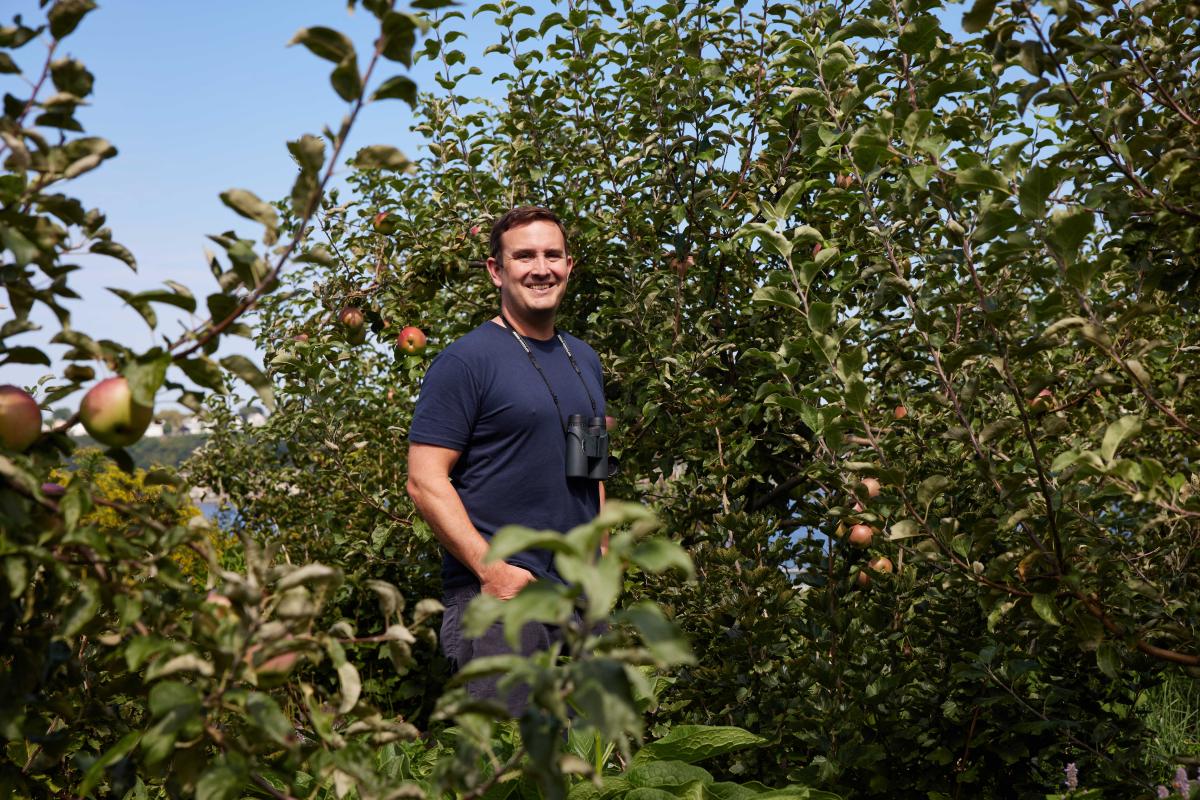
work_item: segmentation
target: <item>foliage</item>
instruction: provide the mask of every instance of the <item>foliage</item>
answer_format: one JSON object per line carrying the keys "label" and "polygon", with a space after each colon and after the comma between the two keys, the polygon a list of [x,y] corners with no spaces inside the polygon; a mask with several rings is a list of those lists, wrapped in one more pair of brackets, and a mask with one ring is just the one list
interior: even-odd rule
{"label": "foliage", "polygon": [[[168,491],[168,487],[177,480],[173,474],[163,469],[157,469],[148,473],[141,468],[129,473],[122,470],[95,449],[82,449],[75,452],[73,469],[53,469],[49,477],[67,489],[76,478],[85,482],[93,494],[93,500],[106,503],[94,508],[80,519],[80,524],[94,526],[101,536],[111,537],[120,535],[125,529],[128,514],[123,509],[135,508],[160,524],[201,528],[207,545],[219,564],[232,544],[230,534],[205,524],[198,508]],[[170,554],[186,577],[202,584],[207,572],[206,561],[191,550],[179,546]]]}
{"label": "foliage", "polygon": [[[1147,766],[1149,739],[1136,710],[1140,693],[1174,670],[1196,667],[1196,549],[1194,331],[1178,307],[1195,305],[1196,128],[1195,27],[1183,2],[1148,5],[976,3],[958,36],[938,4],[917,0],[896,5],[748,4],[574,5],[538,20],[527,7],[505,2],[438,14],[419,56],[440,66],[439,92],[419,96],[417,127],[432,143],[408,173],[364,171],[353,179],[357,195],[326,204],[321,235],[306,242],[315,268],[263,315],[279,395],[322,393],[322,407],[291,410],[308,425],[342,421],[388,396],[387,431],[366,448],[402,473],[406,424],[420,361],[390,356],[392,334],[403,324],[425,325],[435,351],[492,315],[495,296],[481,269],[489,220],[516,202],[543,202],[564,212],[577,265],[563,327],[585,335],[604,358],[624,472],[609,491],[653,502],[697,562],[698,584],[640,577],[626,588],[659,602],[706,651],[673,682],[654,718],[662,731],[682,722],[738,724],[771,739],[773,748],[725,756],[728,773],[890,796],[1023,795],[1059,785],[1063,763],[1077,762],[1096,788],[1147,789],[1167,765]],[[499,103],[465,97],[473,67],[453,42],[488,20],[512,66],[498,76]],[[331,321],[343,304],[359,305],[374,324],[371,344],[349,344]],[[412,519],[407,501],[372,468],[362,473],[391,513]],[[853,523],[875,531],[866,554],[838,538]],[[320,470],[313,482],[351,489],[358,474]],[[866,560],[887,554],[897,574],[870,574]]]}
{"label": "foliage", "polygon": [[[71,358],[109,360],[147,397],[162,383],[193,405],[225,386],[218,362],[278,403],[265,427],[243,428],[220,396],[208,403],[218,432],[190,466],[195,481],[228,495],[237,511],[246,572],[214,570],[212,598],[192,589],[166,555],[194,534],[132,512],[122,536],[106,537],[84,519],[96,497],[82,482],[55,501],[36,489],[69,446],[54,433],[27,455],[2,455],[5,583],[5,692],[6,781],[30,795],[142,784],[220,797],[254,781],[264,793],[394,795],[400,769],[473,795],[510,786],[508,766],[546,794],[564,793],[574,769],[620,792],[608,747],[635,773],[638,732],[669,742],[689,725],[741,727],[768,744],[711,754],[708,775],[682,770],[671,794],[721,794],[727,779],[892,797],[1024,796],[1062,790],[1064,766],[1074,764],[1092,794],[1147,793],[1170,771],[1143,724],[1144,693],[1168,677],[1194,682],[1199,667],[1197,547],[1196,241],[1199,206],[1195,3],[977,1],[961,22],[932,0],[861,4],[569,3],[540,20],[529,7],[504,0],[461,11],[427,1],[429,34],[416,46],[417,20],[368,2],[384,33],[368,69],[335,30],[310,27],[295,40],[334,65],[331,84],[352,106],[326,157],[316,136],[290,143],[301,172],[290,198],[274,206],[234,189],[221,199],[265,228],[261,243],[223,235],[210,323],[167,347],[140,354],[77,334],[61,309],[77,244],[123,258],[101,219],[52,189],[113,155],[101,140],[68,136],[57,147],[26,123],[73,132],[71,111],[92,81],[74,62],[46,70],[61,97],[4,104],[3,274],[17,318],[0,329],[1,360],[42,362],[36,349],[12,346],[36,301],[57,311]],[[406,323],[426,327],[433,353],[494,314],[494,292],[481,270],[489,221],[517,202],[545,202],[566,216],[577,265],[561,326],[585,336],[604,359],[621,473],[608,493],[649,502],[695,565],[696,581],[593,563],[577,573],[600,620],[622,589],[643,627],[669,619],[702,648],[694,661],[630,647],[569,624],[572,662],[539,657],[505,666],[546,687],[518,737],[453,692],[435,709],[445,675],[432,653],[426,605],[404,622],[394,597],[434,595],[435,546],[402,492],[408,420],[426,358],[396,354],[393,338]],[[379,59],[427,59],[438,67],[437,90],[419,95],[403,75],[384,82],[373,97],[406,99],[430,147],[411,161],[386,146],[362,150],[345,196],[320,192]],[[491,51],[509,59],[492,102],[466,96],[476,68],[454,44],[468,32],[496,31]],[[265,375],[237,359],[212,360],[219,334],[254,334],[268,357]],[[474,614],[566,613],[569,592],[540,586],[516,604]],[[560,739],[576,680],[601,674],[598,705],[578,695],[577,753]],[[254,686],[265,660],[297,652],[306,659],[280,687]],[[90,3],[57,2],[48,13],[51,39],[68,35]],[[152,303],[195,304],[178,286],[126,298],[153,325]],[[629,668],[645,661],[678,666],[650,693]],[[422,751],[413,733],[457,711],[457,725]],[[360,307],[370,324],[366,342],[336,322],[344,306]],[[19,24],[0,35],[8,50],[35,39]],[[874,531],[863,550],[843,536],[856,523]],[[658,699],[643,723],[632,687]],[[379,738],[395,738],[386,769],[376,760]],[[891,574],[866,567],[879,554],[895,563]]]}

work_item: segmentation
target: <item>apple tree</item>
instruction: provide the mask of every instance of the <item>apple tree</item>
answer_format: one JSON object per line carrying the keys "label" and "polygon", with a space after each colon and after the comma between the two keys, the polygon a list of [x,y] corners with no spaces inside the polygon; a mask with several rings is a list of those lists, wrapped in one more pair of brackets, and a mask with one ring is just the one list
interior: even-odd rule
{"label": "apple tree", "polygon": [[[353,196],[326,204],[322,234],[305,240],[314,272],[276,305],[266,333],[277,392],[296,392],[295,423],[274,422],[281,437],[339,431],[309,475],[347,497],[367,485],[388,497],[383,510],[338,503],[363,544],[384,523],[415,553],[429,541],[400,493],[407,420],[423,361],[395,354],[392,338],[402,324],[424,327],[435,351],[494,313],[494,294],[480,267],[489,220],[519,201],[552,205],[568,219],[577,269],[562,323],[603,353],[623,470],[609,491],[652,503],[697,564],[697,583],[648,576],[626,583],[632,597],[657,599],[706,650],[672,679],[656,723],[740,724],[775,746],[727,755],[722,770],[771,782],[810,781],[843,791],[894,796],[1031,793],[1058,785],[1064,764],[1075,762],[1094,785],[1132,791],[1163,779],[1137,708],[1142,692],[1168,674],[1195,675],[1196,649],[1193,332],[1196,206],[1194,8],[1182,2],[1135,6],[1066,2],[1047,7],[981,2],[964,15],[919,1],[848,8],[821,4],[570,4],[543,17],[511,1],[438,12],[417,56],[438,66],[438,89],[417,98],[417,128],[431,143],[419,157],[359,173]],[[453,43],[491,22],[496,51],[512,62],[497,77],[499,100],[465,95],[476,68]],[[344,353],[335,320],[346,304],[361,308],[373,335]],[[261,455],[275,470],[289,469],[276,444]],[[303,406],[306,380],[324,402]]]}

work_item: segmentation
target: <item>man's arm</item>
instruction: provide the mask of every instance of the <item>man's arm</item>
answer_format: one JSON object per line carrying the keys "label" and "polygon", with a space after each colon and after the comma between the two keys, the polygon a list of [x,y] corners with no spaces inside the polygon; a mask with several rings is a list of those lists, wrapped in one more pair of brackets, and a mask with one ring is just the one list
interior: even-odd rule
{"label": "man's arm", "polygon": [[450,472],[461,454],[457,451],[437,446],[412,443],[409,448],[407,490],[418,511],[433,530],[441,545],[477,576],[483,591],[503,599],[510,599],[524,586],[535,579],[531,572],[502,561],[483,564],[489,543],[472,524],[459,496],[449,478]]}

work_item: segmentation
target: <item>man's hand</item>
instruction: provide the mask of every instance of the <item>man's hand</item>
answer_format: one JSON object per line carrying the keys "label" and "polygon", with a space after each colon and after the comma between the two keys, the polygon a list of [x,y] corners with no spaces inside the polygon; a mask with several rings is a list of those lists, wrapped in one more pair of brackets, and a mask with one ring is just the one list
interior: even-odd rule
{"label": "man's hand", "polygon": [[481,589],[484,593],[490,594],[502,600],[512,599],[523,587],[535,580],[534,575],[527,570],[502,561],[485,566],[479,573]]}

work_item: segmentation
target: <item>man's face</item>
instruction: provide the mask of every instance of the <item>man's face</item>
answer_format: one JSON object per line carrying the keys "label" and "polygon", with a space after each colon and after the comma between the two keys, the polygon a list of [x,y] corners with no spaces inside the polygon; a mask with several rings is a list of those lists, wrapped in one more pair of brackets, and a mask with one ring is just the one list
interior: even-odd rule
{"label": "man's face", "polygon": [[567,282],[574,263],[566,253],[564,237],[556,224],[550,221],[536,220],[506,231],[501,238],[501,259],[488,258],[487,265],[493,284],[500,289],[505,307],[514,314],[527,319],[553,317],[565,294]]}

